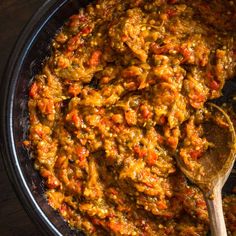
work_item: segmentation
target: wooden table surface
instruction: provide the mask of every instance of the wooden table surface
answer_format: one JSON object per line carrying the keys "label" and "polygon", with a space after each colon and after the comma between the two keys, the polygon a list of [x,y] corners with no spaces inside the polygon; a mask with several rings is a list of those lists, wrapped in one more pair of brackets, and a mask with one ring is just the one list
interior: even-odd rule
{"label": "wooden table surface", "polygon": [[[9,55],[19,34],[24,26],[33,14],[46,0],[0,0],[0,53],[1,57],[0,66],[0,79],[4,79],[2,75]],[[37,236],[41,234],[35,225],[28,216],[25,212],[18,199],[9,181],[3,165],[2,159],[0,157],[0,236],[28,236],[33,235]]]}

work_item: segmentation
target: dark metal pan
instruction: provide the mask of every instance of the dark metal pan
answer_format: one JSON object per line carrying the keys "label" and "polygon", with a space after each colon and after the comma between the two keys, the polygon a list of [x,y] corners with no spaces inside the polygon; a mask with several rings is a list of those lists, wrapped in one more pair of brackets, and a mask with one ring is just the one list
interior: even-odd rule
{"label": "dark metal pan", "polygon": [[[23,148],[22,141],[27,138],[28,120],[27,102],[28,100],[28,90],[32,79],[41,69],[44,58],[50,54],[50,42],[56,32],[63,24],[68,17],[78,11],[78,9],[89,3],[89,1],[69,0],[48,0],[37,12],[28,24],[22,33],[11,55],[3,79],[2,77],[0,106],[1,112],[0,116],[1,140],[0,144],[3,158],[10,179],[25,209],[46,235],[84,235],[80,232],[71,230],[67,223],[48,205],[44,195],[44,188],[42,179],[38,173],[33,167],[33,162],[27,150]],[[225,187],[225,193],[228,193],[236,183],[236,174],[233,172]]]}

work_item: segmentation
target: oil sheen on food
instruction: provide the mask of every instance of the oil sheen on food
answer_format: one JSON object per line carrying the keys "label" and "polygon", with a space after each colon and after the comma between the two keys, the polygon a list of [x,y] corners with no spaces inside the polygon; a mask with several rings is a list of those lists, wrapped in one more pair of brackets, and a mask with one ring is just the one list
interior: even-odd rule
{"label": "oil sheen on food", "polygon": [[[206,235],[209,229],[209,223],[205,201],[199,188],[188,182],[176,165],[174,154],[178,154],[190,168],[207,150],[206,140],[203,133],[195,123],[197,115],[207,101],[219,97],[226,80],[236,76],[236,2],[224,0],[207,1],[199,0],[98,0],[70,17],[52,41],[52,52],[50,57],[45,60],[42,72],[35,77],[30,87],[29,96],[29,110],[30,116],[29,139],[23,143],[30,149],[35,160],[35,168],[39,171],[45,182],[45,194],[49,203],[73,228],[80,229],[88,235],[138,235],[147,236],[158,235],[199,236]],[[236,198],[233,194],[224,199],[225,216],[229,235],[236,233]]]}

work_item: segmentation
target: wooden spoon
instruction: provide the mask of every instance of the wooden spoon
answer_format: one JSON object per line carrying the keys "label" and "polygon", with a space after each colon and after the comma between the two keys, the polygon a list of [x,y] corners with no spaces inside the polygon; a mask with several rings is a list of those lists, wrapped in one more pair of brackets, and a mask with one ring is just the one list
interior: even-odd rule
{"label": "wooden spoon", "polygon": [[227,235],[222,206],[222,198],[221,194],[222,188],[228,178],[233,166],[235,160],[236,142],[235,132],[234,127],[228,115],[221,108],[214,104],[209,103],[203,111],[201,124],[203,128],[205,137],[210,144],[211,144],[205,153],[198,160],[194,160],[197,162],[196,169],[190,169],[178,155],[176,158],[178,166],[188,179],[199,187],[203,192],[207,205],[210,222],[211,232],[211,236],[227,236]]}

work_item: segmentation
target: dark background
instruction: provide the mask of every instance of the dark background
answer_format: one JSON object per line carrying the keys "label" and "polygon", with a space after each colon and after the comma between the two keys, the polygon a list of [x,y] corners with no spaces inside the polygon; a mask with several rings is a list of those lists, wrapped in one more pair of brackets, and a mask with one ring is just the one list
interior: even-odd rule
{"label": "dark background", "polygon": [[[4,80],[3,74],[8,58],[21,31],[25,25],[38,8],[47,0],[0,0],[0,57],[1,55],[0,64],[0,79]],[[14,191],[9,181],[3,165],[2,157],[0,160],[0,236],[29,236],[33,235],[37,236],[41,234],[38,229],[25,212]]]}

